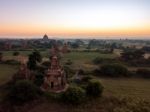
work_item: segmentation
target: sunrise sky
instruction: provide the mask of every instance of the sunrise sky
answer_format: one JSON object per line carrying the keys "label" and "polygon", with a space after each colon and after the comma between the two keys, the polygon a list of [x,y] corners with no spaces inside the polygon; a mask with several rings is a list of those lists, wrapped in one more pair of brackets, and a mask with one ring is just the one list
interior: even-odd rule
{"label": "sunrise sky", "polygon": [[0,0],[0,37],[36,37],[41,36],[46,33],[50,36],[61,37],[71,38],[76,37],[80,37],[84,38],[89,37],[109,37],[107,38],[116,37],[132,37],[136,38],[141,37],[150,37],[150,0]]}

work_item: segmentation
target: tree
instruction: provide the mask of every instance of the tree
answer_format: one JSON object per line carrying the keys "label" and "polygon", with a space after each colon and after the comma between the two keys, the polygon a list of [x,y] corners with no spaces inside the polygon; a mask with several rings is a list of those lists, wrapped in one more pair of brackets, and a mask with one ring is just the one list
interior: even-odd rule
{"label": "tree", "polygon": [[35,58],[33,54],[30,54],[28,59],[27,66],[30,70],[35,70],[36,68],[37,67]]}
{"label": "tree", "polygon": [[12,84],[12,87],[8,93],[7,97],[10,102],[14,104],[22,104],[26,102],[31,101],[38,97],[41,93],[40,89],[35,86],[32,82],[25,80],[19,80],[21,81],[17,81],[13,86]]}
{"label": "tree", "polygon": [[19,60],[18,57],[20,53],[18,51],[14,51],[16,52],[13,52],[13,56],[15,56],[16,60]]}
{"label": "tree", "polygon": [[32,53],[34,57],[37,62],[41,62],[42,61],[42,57],[39,51],[36,50]]}
{"label": "tree", "polygon": [[29,55],[27,65],[30,70],[35,70],[37,66],[37,62],[41,62],[42,61],[42,57],[40,53],[41,52],[35,51],[33,53]]}
{"label": "tree", "polygon": [[116,49],[117,47],[117,43],[112,43],[110,47],[113,49]]}
{"label": "tree", "polygon": [[150,52],[150,46],[145,46],[141,49],[144,50],[146,52]]}
{"label": "tree", "polygon": [[73,47],[74,49],[79,48],[79,44],[77,43],[72,43],[71,45],[72,49]]}
{"label": "tree", "polygon": [[150,78],[150,70],[148,69],[138,69],[136,72],[137,75],[144,78]]}
{"label": "tree", "polygon": [[1,51],[0,53],[0,62],[1,62],[3,57],[3,53]]}
{"label": "tree", "polygon": [[94,97],[98,97],[102,95],[103,89],[104,88],[100,82],[96,80],[91,80],[88,84],[86,88],[86,94],[89,96]]}
{"label": "tree", "polygon": [[145,52],[141,50],[135,50],[133,51],[125,51],[121,54],[121,58],[128,61],[129,60],[141,59],[145,58],[144,57]]}
{"label": "tree", "polygon": [[84,43],[82,40],[78,39],[77,38],[75,42],[80,45],[83,45]]}
{"label": "tree", "polygon": [[94,46],[98,46],[99,42],[98,40],[93,39],[91,40],[90,40],[88,44],[88,48],[90,48]]}
{"label": "tree", "polygon": [[44,74],[40,73],[36,73],[34,83],[35,84],[38,86],[41,86],[43,84],[44,80]]}
{"label": "tree", "polygon": [[16,52],[13,52],[13,56],[18,56],[20,53],[18,51],[14,51]]}
{"label": "tree", "polygon": [[97,64],[101,64],[104,60],[104,59],[100,57],[97,57],[93,59],[93,63],[97,65]]}
{"label": "tree", "polygon": [[126,76],[128,75],[128,70],[125,66],[118,64],[104,64],[106,65],[102,65],[100,68],[101,73],[105,76],[113,77],[117,77]]}
{"label": "tree", "polygon": [[84,100],[85,96],[85,91],[81,88],[76,86],[72,86],[70,87],[63,93],[61,97],[64,102],[72,104],[79,104]]}

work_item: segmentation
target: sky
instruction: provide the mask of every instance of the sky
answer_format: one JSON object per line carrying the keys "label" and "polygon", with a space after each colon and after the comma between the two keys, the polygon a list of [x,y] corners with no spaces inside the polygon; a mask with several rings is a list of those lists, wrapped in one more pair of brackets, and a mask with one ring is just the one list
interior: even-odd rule
{"label": "sky", "polygon": [[141,37],[150,37],[150,0],[0,0],[0,37],[35,37],[42,36],[45,34],[55,37],[64,37],[68,38],[79,37],[84,38],[91,37],[98,37],[96,38],[105,37],[109,38],[116,37],[120,38],[123,37],[132,37],[136,38]]}

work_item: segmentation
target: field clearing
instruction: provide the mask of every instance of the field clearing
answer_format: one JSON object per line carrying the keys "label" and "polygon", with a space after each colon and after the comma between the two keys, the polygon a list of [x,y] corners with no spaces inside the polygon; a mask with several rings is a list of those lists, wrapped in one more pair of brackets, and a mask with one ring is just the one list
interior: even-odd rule
{"label": "field clearing", "polygon": [[16,71],[18,70],[18,67],[13,65],[0,64],[0,85],[5,83],[10,80],[13,74],[17,72]]}
{"label": "field clearing", "polygon": [[83,61],[87,60],[91,60],[95,58],[96,57],[106,58],[107,59],[114,58],[117,56],[114,54],[103,54],[95,52],[73,52],[66,54],[63,56],[65,60],[66,59],[76,60],[74,61],[79,60],[83,60]]}
{"label": "field clearing", "polygon": [[[145,79],[117,79],[109,78],[111,79],[105,78],[100,78],[101,83],[102,83],[105,88],[104,90],[103,97],[101,98],[97,98],[97,99],[86,102],[82,105],[76,106],[67,105],[52,101],[43,102],[29,110],[29,112],[69,112],[136,112],[136,111],[127,111],[125,103],[123,103],[122,107],[120,107],[120,103],[117,103],[113,100],[109,100],[105,98],[111,98],[110,96],[114,97],[118,99],[127,98],[129,97],[129,100],[130,98],[134,101],[128,100],[128,102],[127,102],[129,106],[131,106],[135,105],[135,102],[137,102],[143,99],[144,100],[149,102],[150,100],[149,96],[150,92],[150,81]],[[121,108],[121,111],[116,111],[112,110],[115,108]],[[145,106],[145,108],[148,108],[144,105],[141,104],[135,107],[136,108],[141,108],[138,106]],[[145,112],[143,111],[137,111],[139,112]],[[132,109],[134,110],[134,108],[130,109],[132,110]],[[147,112],[149,111],[144,111]],[[125,111],[124,110],[125,108]]]}
{"label": "field clearing", "polygon": [[104,90],[104,95],[106,95],[107,97],[107,95],[119,97],[131,97],[136,99],[140,98],[141,99],[145,99],[149,101],[150,101],[150,96],[149,98],[150,92],[150,80],[146,79],[126,78],[100,78],[100,80],[103,85],[105,89]]}
{"label": "field clearing", "polygon": [[[3,51],[3,55],[6,56],[10,57],[14,55],[13,54],[15,51]],[[16,51],[19,52],[21,54],[19,55],[26,56],[27,56],[33,52],[34,51]],[[49,53],[49,51],[47,50],[45,51],[40,51],[40,52],[43,57],[47,57]]]}
{"label": "field clearing", "polygon": [[95,68],[98,66],[94,65],[93,66],[92,60],[96,58],[97,57],[108,59],[111,59],[117,57],[117,55],[113,54],[103,54],[95,52],[70,52],[72,53],[64,54],[62,58],[62,63],[64,63],[68,60],[71,60],[73,63],[73,65],[70,65],[74,68],[77,69],[81,68],[86,70],[90,70]]}
{"label": "field clearing", "polygon": [[[109,101],[106,99],[106,101],[102,99],[112,96],[117,98],[119,99],[124,97],[128,98],[126,97],[132,98],[135,102],[139,100],[139,99],[143,99],[150,102],[150,96],[149,98],[150,92],[150,82],[148,79],[128,78],[98,78],[104,87],[104,90],[103,97],[99,99],[95,99],[94,101],[86,102],[85,104],[78,107],[74,107],[62,104],[57,102],[52,101],[46,101],[37,105],[29,110],[28,112],[73,112],[98,112],[102,110],[102,112],[106,112],[108,111],[103,111],[103,108],[107,108],[112,106],[108,106]],[[84,66],[86,70],[88,70],[94,66],[92,63],[92,61],[95,57],[110,58],[114,58],[117,56],[113,54],[104,54],[96,53],[72,52],[73,53],[66,54],[64,55],[63,62],[64,62],[69,59],[73,61],[73,65],[71,65],[71,67],[76,66],[74,67],[78,67],[82,65],[83,68]],[[16,72],[18,68],[17,66],[11,65],[0,64],[0,85],[8,81],[9,81],[12,76],[12,74]],[[0,93],[0,97],[3,97],[2,93]]]}

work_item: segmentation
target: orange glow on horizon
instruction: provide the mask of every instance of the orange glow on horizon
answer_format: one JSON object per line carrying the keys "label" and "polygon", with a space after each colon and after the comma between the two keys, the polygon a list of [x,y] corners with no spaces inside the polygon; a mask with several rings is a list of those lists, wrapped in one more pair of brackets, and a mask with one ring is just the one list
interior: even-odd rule
{"label": "orange glow on horizon", "polygon": [[93,36],[91,37],[98,36],[131,36],[150,36],[150,25],[148,24],[149,25],[144,25],[144,26],[124,28],[125,27],[119,28],[87,28],[77,27],[75,28],[71,27],[67,27],[51,26],[52,27],[44,26],[35,26],[37,25],[29,26],[25,25],[19,26],[19,25],[15,27],[11,27],[7,26],[3,27],[0,28],[0,36],[33,36],[42,35],[46,33],[47,34],[50,36],[67,36],[65,37],[74,36]]}

